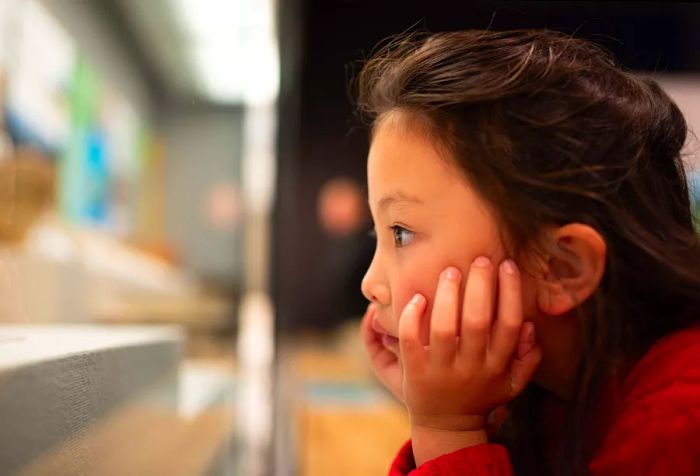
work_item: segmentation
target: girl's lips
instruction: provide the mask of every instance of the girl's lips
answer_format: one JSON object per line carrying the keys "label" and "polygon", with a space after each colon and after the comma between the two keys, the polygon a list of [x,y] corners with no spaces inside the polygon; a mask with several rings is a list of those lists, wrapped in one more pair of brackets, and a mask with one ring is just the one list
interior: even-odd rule
{"label": "girl's lips", "polygon": [[376,332],[380,334],[389,334],[389,333],[380,323],[376,315],[375,315],[373,319],[372,320],[372,326],[375,331]]}
{"label": "girl's lips", "polygon": [[374,319],[372,321],[372,326],[375,331],[376,332],[381,335],[381,340],[383,345],[391,351],[398,352],[399,344],[399,339],[389,334],[387,330],[379,323],[379,321],[375,315]]}

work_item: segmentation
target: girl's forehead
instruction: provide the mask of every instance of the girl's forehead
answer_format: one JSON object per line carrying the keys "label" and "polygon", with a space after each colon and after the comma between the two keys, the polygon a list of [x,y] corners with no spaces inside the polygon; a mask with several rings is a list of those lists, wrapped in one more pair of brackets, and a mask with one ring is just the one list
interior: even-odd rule
{"label": "girl's forehead", "polygon": [[375,132],[369,152],[367,166],[370,182],[373,175],[386,181],[391,178],[402,179],[426,179],[433,176],[440,176],[462,174],[453,160],[446,156],[444,148],[439,146],[437,140],[431,139],[424,130],[407,127],[407,123],[394,120],[386,120],[381,123]]}
{"label": "girl's forehead", "polygon": [[442,190],[460,177],[461,173],[452,160],[446,160],[440,147],[423,133],[408,128],[405,123],[401,123],[394,120],[385,120],[376,128],[368,158],[368,184],[371,200],[372,194],[388,189],[403,188],[405,193],[416,194],[430,194]]}

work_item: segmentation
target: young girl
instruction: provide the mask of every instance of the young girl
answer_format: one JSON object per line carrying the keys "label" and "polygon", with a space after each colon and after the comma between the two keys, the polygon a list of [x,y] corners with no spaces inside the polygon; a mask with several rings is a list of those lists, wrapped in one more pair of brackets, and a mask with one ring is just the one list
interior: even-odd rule
{"label": "young girl", "polygon": [[400,451],[389,473],[425,475],[593,474],[597,475],[700,474],[700,242],[695,232],[680,152],[686,138],[686,123],[678,108],[654,81],[619,69],[608,53],[593,44],[551,31],[484,32],[466,31],[397,39],[377,53],[365,66],[359,78],[361,111],[372,119],[372,141],[368,159],[369,202],[377,235],[376,251],[361,288],[371,302],[362,324],[364,340],[378,378],[408,407],[412,439]]}

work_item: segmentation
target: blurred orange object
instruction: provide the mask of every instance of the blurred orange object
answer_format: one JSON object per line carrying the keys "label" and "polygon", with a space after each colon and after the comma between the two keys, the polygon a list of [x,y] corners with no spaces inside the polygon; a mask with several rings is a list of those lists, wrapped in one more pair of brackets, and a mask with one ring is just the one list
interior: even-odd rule
{"label": "blurred orange object", "polygon": [[54,204],[56,175],[54,164],[42,153],[32,148],[25,148],[19,147],[14,158],[0,162],[0,242],[9,243],[18,243],[23,241],[32,225]]}

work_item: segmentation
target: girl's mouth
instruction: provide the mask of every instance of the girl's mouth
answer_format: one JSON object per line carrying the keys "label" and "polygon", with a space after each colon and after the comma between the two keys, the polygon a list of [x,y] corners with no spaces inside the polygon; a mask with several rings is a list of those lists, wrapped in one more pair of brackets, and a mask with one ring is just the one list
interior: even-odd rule
{"label": "girl's mouth", "polygon": [[391,336],[385,333],[382,337],[382,342],[384,346],[390,350],[397,352],[398,352],[399,348],[399,342],[398,338]]}

